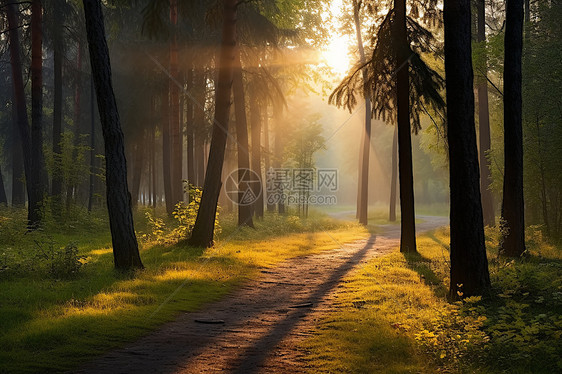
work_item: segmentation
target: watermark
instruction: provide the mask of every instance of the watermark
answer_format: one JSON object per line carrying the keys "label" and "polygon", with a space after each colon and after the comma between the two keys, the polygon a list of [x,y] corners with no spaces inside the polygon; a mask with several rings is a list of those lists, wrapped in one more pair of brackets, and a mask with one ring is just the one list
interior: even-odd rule
{"label": "watermark", "polygon": [[237,169],[230,173],[227,178],[224,185],[226,195],[234,204],[242,206],[252,205],[259,199],[262,194],[262,184],[260,176],[252,170],[244,168]]}
{"label": "watermark", "polygon": [[252,170],[243,168],[234,170],[228,175],[224,186],[226,195],[234,204],[243,206],[253,204],[265,193],[267,204],[276,204],[283,203],[289,205],[337,205],[337,198],[333,193],[337,191],[339,186],[338,170],[330,168],[271,168],[267,170],[265,184],[263,184],[259,175]]}

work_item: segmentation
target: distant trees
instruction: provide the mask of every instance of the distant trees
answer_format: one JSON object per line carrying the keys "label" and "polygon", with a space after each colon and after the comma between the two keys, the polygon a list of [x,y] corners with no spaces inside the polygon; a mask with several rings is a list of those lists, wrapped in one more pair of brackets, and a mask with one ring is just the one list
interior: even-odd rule
{"label": "distant trees", "polygon": [[473,74],[471,57],[471,19],[470,0],[444,0],[446,94],[447,98],[447,132],[450,168],[450,234],[451,238],[450,251],[451,264],[449,298],[455,300],[463,297],[482,294],[490,285],[485,245],[479,181],[480,175],[479,171],[474,118]]}
{"label": "distant trees", "polygon": [[505,44],[504,59],[504,174],[502,212],[502,216],[505,221],[505,229],[503,233],[502,251],[508,256],[520,256],[525,250],[524,199],[523,192],[523,143],[522,120],[522,58],[523,36],[523,0],[508,0],[506,6]]}
{"label": "distant trees", "polygon": [[523,122],[525,217],[525,223],[541,227],[544,234],[551,240],[559,242],[562,238],[562,117],[560,111],[560,97],[562,97],[562,60],[559,52],[562,48],[562,29],[559,24],[562,14],[562,2],[530,2],[525,1],[525,17],[522,81],[523,115]]}
{"label": "distant trees", "polygon": [[[15,107],[16,121],[18,127],[22,147],[25,176],[27,181],[26,186],[29,205],[28,206],[28,226],[33,229],[40,223],[41,217],[41,205],[42,197],[40,182],[42,173],[39,162],[41,149],[36,152],[32,152],[32,138],[30,132],[24,88],[21,57],[21,50],[18,32],[19,30],[17,11],[17,2],[10,0],[4,2],[8,21],[10,44],[10,59],[12,71],[13,95],[13,102]],[[35,100],[41,100],[37,97],[38,91],[37,80],[39,72],[37,64],[39,63],[37,59],[37,45],[35,45],[35,64],[32,69],[33,78],[35,78],[35,83],[33,84]],[[41,32],[36,28],[40,10],[35,3],[33,8],[36,12],[34,20],[35,32]],[[34,112],[35,126],[40,128],[40,118],[36,118],[38,113]],[[36,163],[33,163],[33,153],[37,157]],[[35,129],[35,140],[38,141],[37,129]],[[38,34],[34,34],[36,44]],[[35,110],[39,109],[36,102]]]}
{"label": "distant trees", "polygon": [[94,81],[105,145],[107,192],[107,202],[112,239],[115,268],[120,269],[143,268],[139,254],[137,241],[134,229],[131,207],[131,197],[128,190],[124,140],[112,85],[110,60],[109,53],[105,37],[105,29],[100,0],[83,0],[86,27],[92,73]]}

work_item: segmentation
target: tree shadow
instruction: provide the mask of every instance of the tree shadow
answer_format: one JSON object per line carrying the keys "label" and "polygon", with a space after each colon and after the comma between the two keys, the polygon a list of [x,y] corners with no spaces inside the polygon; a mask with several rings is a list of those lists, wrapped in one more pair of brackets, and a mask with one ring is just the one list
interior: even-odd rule
{"label": "tree shadow", "polygon": [[434,294],[439,298],[446,297],[448,291],[441,278],[432,268],[433,261],[419,253],[404,253],[404,256],[407,262],[407,266],[418,273],[422,282],[430,287]]}
{"label": "tree shadow", "polygon": [[[174,322],[168,324],[158,331],[145,337],[123,349],[111,352],[88,365],[78,372],[153,372],[170,373],[179,371],[196,372],[200,370],[196,360],[220,359],[215,363],[217,371],[222,363],[226,365],[223,370],[233,373],[255,373],[263,369],[264,363],[282,340],[291,333],[302,319],[311,314],[329,293],[339,286],[345,276],[364,259],[368,251],[374,244],[376,236],[371,234],[365,245],[351,253],[328,273],[321,274],[325,262],[314,263],[307,270],[309,277],[305,279],[296,278],[280,272],[272,278],[263,279],[257,287],[254,283],[245,287],[255,292],[234,292],[231,296],[209,305],[198,312],[186,314]],[[278,268],[263,268],[262,273],[275,274]],[[313,283],[314,287],[309,286],[308,280],[316,277],[323,279]],[[226,343],[225,349],[221,349],[219,358],[214,350]],[[209,321],[210,324],[197,323],[197,319]],[[330,261],[330,252],[325,252],[327,259],[322,261]],[[263,324],[268,318],[272,319],[264,328]],[[237,348],[228,349],[237,344]],[[307,261],[306,257],[300,261]]]}

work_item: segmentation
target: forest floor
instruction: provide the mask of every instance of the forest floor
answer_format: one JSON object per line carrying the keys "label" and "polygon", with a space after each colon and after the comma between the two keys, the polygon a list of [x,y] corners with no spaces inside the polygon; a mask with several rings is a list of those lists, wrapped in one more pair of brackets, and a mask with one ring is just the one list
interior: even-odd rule
{"label": "forest floor", "polygon": [[[400,225],[381,225],[375,234],[366,239],[340,245],[335,249],[312,255],[288,260],[273,268],[263,269],[259,278],[250,281],[219,301],[208,305],[198,312],[183,313],[179,318],[124,348],[112,351],[88,364],[77,372],[84,373],[203,373],[220,372],[243,373],[295,373],[307,371],[305,353],[302,349],[302,342],[310,336],[319,319],[333,312],[338,306],[333,302],[338,293],[344,292],[345,277],[371,259],[382,256],[396,250],[399,243]],[[417,226],[418,233],[448,225],[448,217],[423,216]]]}

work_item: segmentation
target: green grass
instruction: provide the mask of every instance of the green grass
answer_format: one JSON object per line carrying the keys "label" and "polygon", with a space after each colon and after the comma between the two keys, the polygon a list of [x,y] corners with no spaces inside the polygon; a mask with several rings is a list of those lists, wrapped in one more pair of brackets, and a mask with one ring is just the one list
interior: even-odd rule
{"label": "green grass", "polygon": [[[357,225],[339,222],[319,215],[304,221],[296,217],[271,215],[256,223],[257,229],[244,228],[239,230],[226,214],[223,218],[223,230],[214,248],[205,250],[188,247],[184,244],[164,245],[147,242],[142,244],[141,256],[146,269],[125,275],[113,270],[110,237],[102,213],[79,216],[59,223],[48,222],[43,232],[25,234],[25,213],[2,210],[0,214],[0,253],[2,257],[0,278],[0,372],[58,372],[73,369],[95,356],[126,343],[172,319],[181,312],[195,310],[221,297],[247,279],[257,275],[260,268],[272,266],[290,257],[303,256],[336,247],[338,242],[343,243],[366,237],[368,233]],[[39,246],[57,249],[73,241],[78,243],[79,255],[83,256],[85,264],[78,273],[66,277],[58,278],[49,273],[49,267],[37,255]],[[140,214],[136,219],[137,227],[145,231],[147,227]]]}
{"label": "green grass", "polygon": [[397,251],[381,258],[374,259],[348,277],[336,298],[336,311],[322,318],[313,336],[302,344],[308,355],[307,365],[312,373],[403,373],[466,372],[489,373],[551,373],[562,371],[562,315],[562,251],[542,240],[538,231],[530,229],[528,238],[529,256],[519,260],[498,259],[495,252],[499,233],[493,230],[486,231],[493,289],[484,299],[470,298],[463,303],[447,304],[445,297],[448,286],[448,230],[440,230],[421,236],[418,240],[419,256],[405,256]]}

